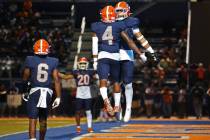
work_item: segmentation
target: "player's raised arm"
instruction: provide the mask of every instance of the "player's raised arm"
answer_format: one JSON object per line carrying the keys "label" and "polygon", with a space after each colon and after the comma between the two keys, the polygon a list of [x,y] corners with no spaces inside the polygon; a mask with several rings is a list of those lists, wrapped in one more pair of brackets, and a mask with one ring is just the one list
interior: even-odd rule
{"label": "player's raised arm", "polygon": [[97,38],[96,33],[93,33],[92,38],[92,48],[93,62],[94,60],[93,67],[95,71],[97,69],[97,65],[98,53],[98,36]]}
{"label": "player's raised arm", "polygon": [[138,47],[136,45],[132,39],[130,39],[128,35],[123,31],[121,32],[121,36],[126,43],[127,43],[129,47],[137,53],[144,62],[147,60],[146,55],[145,57],[144,53],[142,53]]}

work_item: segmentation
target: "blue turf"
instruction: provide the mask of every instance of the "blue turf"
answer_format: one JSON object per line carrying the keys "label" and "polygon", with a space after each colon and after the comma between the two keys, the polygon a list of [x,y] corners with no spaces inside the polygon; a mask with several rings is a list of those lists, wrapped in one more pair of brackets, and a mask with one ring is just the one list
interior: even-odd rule
{"label": "blue turf", "polygon": [[[82,125],[81,124],[82,131],[83,132],[79,135],[75,132],[75,126],[68,126],[60,128],[52,128],[48,129],[46,136],[46,140],[69,140],[75,137],[79,136],[83,134],[87,133],[87,128],[86,124]],[[128,123],[129,124],[169,124],[180,125],[178,124],[187,125],[210,125],[210,121],[184,121],[166,120],[159,121],[155,120],[133,120]],[[99,123],[94,123],[93,126],[95,132],[99,133],[102,131],[100,130],[105,130],[110,128],[113,127],[118,127],[127,123],[119,122],[97,122]],[[17,134],[4,137],[0,137],[0,140],[28,140],[28,133],[20,133],[22,134]],[[38,132],[37,133],[38,135]]]}

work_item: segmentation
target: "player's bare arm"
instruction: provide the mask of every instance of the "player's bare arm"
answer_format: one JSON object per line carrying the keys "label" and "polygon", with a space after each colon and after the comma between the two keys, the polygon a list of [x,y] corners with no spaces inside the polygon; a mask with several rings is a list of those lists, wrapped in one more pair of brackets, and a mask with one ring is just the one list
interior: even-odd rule
{"label": "player's bare arm", "polygon": [[29,68],[25,68],[23,72],[23,79],[22,77],[23,81],[27,81],[29,79],[30,75],[30,69]]}
{"label": "player's bare arm", "polygon": [[58,74],[59,78],[67,80],[69,79],[73,79],[75,77],[71,74],[65,74],[58,72]]}
{"label": "player's bare arm", "polygon": [[53,109],[54,108],[58,107],[60,103],[61,91],[61,84],[60,79],[58,75],[58,73],[59,73],[57,69],[54,69],[52,74],[54,81],[55,88],[56,98],[52,105]]}
{"label": "player's bare arm", "polygon": [[138,29],[133,29],[133,32],[136,38],[139,43],[140,45],[141,43],[141,46],[145,48],[147,52],[148,52],[150,53],[146,56],[157,64],[158,63],[158,59],[157,55],[154,51],[152,47],[151,47],[149,43],[142,33],[141,33],[139,29],[137,28]]}
{"label": "player's bare arm", "polygon": [[[151,47],[148,41],[147,40],[140,31],[137,32],[133,31],[135,36],[137,40],[145,49],[149,49],[149,47]],[[154,53],[153,49],[151,52],[152,53]]]}
{"label": "player's bare arm", "polygon": [[123,31],[121,32],[121,36],[126,43],[127,43],[129,47],[133,50],[139,55],[143,54],[142,53],[140,50],[136,45],[132,39],[130,39],[128,35]]}

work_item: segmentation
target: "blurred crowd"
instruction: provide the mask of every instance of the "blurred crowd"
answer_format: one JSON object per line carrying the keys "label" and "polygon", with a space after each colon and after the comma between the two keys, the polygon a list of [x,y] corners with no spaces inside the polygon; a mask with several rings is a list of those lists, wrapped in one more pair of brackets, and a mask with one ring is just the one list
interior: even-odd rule
{"label": "blurred crowd", "polygon": [[32,4],[31,0],[25,0],[24,4],[15,2],[6,3],[0,2],[0,17],[1,15],[0,24],[0,45],[1,43],[0,52],[0,61],[1,71],[0,76],[6,77],[7,75],[1,74],[4,73],[8,74],[8,70],[11,70],[12,77],[18,77],[18,72],[21,66],[21,64],[25,57],[33,53],[33,45],[36,40],[40,38],[44,38],[47,39],[51,46],[51,54],[57,57],[61,60],[60,63],[63,67],[67,64],[70,51],[71,41],[72,43],[73,29],[73,22],[70,18],[66,18],[65,22],[62,23],[62,27],[58,26],[53,26],[51,19],[47,25],[42,22],[43,18],[42,13],[45,13],[42,11],[41,13],[34,8],[32,8]]}

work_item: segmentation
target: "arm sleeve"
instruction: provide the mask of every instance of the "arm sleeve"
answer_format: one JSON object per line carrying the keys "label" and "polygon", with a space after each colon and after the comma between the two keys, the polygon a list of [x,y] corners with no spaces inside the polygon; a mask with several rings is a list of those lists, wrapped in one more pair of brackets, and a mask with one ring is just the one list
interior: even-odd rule
{"label": "arm sleeve", "polygon": [[58,68],[59,60],[55,58],[54,61],[54,65],[53,70],[54,70]]}
{"label": "arm sleeve", "polygon": [[94,36],[92,38],[92,55],[98,55],[98,37]]}
{"label": "arm sleeve", "polygon": [[96,29],[97,31],[96,27],[96,23],[92,23],[91,26],[91,31],[95,33],[96,33]]}
{"label": "arm sleeve", "polygon": [[30,56],[27,56],[27,57],[24,63],[23,68],[31,68],[32,67],[32,63],[33,63]]}

